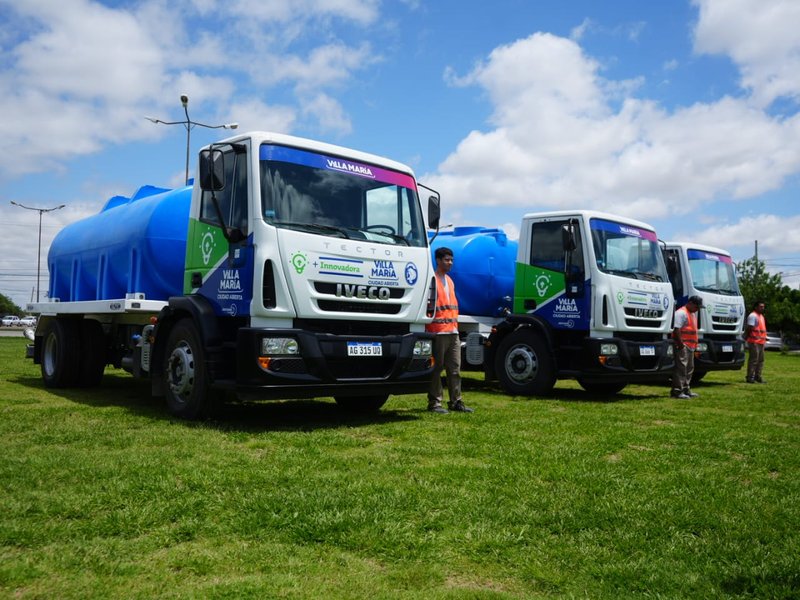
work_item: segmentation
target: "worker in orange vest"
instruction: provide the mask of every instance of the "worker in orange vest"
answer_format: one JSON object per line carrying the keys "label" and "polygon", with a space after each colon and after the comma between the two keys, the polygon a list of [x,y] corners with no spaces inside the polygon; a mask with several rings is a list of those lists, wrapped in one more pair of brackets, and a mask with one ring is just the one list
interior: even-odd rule
{"label": "worker in orange vest", "polygon": [[744,337],[749,351],[746,382],[749,383],[765,383],[762,378],[762,373],[764,361],[764,349],[767,338],[767,330],[764,314],[766,304],[762,301],[757,301],[747,319],[744,332]]}
{"label": "worker in orange vest", "polygon": [[703,299],[698,296],[689,296],[686,305],[675,311],[672,336],[674,345],[674,369],[671,396],[675,398],[686,399],[697,397],[699,395],[691,391],[690,384],[694,369],[694,355],[698,342],[697,312],[703,305]]}
{"label": "worker in orange vest", "polygon": [[449,396],[448,408],[452,411],[470,413],[474,410],[465,405],[462,398],[460,369],[461,359],[461,348],[458,330],[458,304],[453,281],[448,274],[452,268],[454,260],[452,250],[446,247],[438,247],[435,252],[436,267],[435,274],[437,295],[432,323],[426,324],[426,331],[434,334],[433,346],[434,370],[431,377],[428,395],[428,411],[446,415],[449,411],[442,406],[443,392],[441,377],[441,371],[445,369]]}

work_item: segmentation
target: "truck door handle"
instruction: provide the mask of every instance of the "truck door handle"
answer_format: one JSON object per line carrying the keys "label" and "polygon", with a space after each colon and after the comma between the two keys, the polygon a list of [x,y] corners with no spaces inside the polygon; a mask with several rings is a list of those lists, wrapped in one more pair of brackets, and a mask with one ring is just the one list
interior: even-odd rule
{"label": "truck door handle", "polygon": [[537,302],[533,299],[525,299],[523,303],[524,310],[526,311],[530,311],[535,310],[537,306]]}
{"label": "truck door handle", "polygon": [[194,288],[198,288],[202,286],[202,274],[199,272],[193,272],[191,276],[191,286]]}

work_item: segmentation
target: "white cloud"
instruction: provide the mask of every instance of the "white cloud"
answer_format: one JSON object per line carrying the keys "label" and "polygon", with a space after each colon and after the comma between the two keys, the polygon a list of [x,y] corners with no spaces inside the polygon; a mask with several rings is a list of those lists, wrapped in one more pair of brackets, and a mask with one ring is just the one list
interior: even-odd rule
{"label": "white cloud", "polygon": [[696,242],[724,248],[744,258],[754,255],[755,246],[754,242],[758,240],[759,255],[777,257],[800,254],[800,215],[782,216],[767,214],[758,214],[744,217],[734,223],[727,223],[715,225],[700,232],[684,233],[683,236]]}
{"label": "white cloud", "polygon": [[[235,121],[260,129],[272,128],[289,133],[299,112],[315,117],[321,130],[348,133],[353,128],[343,106],[331,98],[327,90],[345,85],[355,73],[381,59],[366,40],[352,46],[335,38],[328,25],[333,18],[361,27],[375,24],[378,16],[379,0],[239,0],[225,4],[196,0],[146,0],[137,4],[110,7],[92,0],[66,0],[58,4],[47,0],[30,0],[22,3],[0,0],[6,18],[0,25],[5,60],[0,65],[0,135],[14,151],[0,165],[0,174],[7,176],[57,170],[74,157],[98,152],[109,145],[156,138],[167,134],[166,128],[155,127],[142,118],[145,114],[171,121],[181,119],[178,95],[190,94],[190,118],[215,123]],[[269,107],[261,99],[288,82],[292,87]]]}
{"label": "white cloud", "polygon": [[323,131],[333,132],[339,134],[349,134],[352,130],[352,124],[340,103],[333,98],[325,94],[318,94],[304,103],[303,110],[304,114],[314,117],[319,124],[319,128]]}
{"label": "white cloud", "polygon": [[800,3],[795,0],[693,0],[700,13],[695,30],[695,50],[700,53],[719,54],[729,56],[741,71],[741,86],[751,91],[753,101],[759,106],[767,106],[780,96],[800,100],[800,37],[797,32],[800,25]]}
{"label": "white cloud", "polygon": [[231,3],[230,7],[233,12],[242,16],[260,21],[275,22],[285,22],[295,20],[321,19],[335,17],[353,21],[362,25],[367,25],[372,23],[377,19],[379,0],[236,0]]}
{"label": "white cloud", "polygon": [[778,119],[752,106],[746,99],[724,98],[712,103],[700,103],[670,112],[655,103],[631,96],[639,81],[609,82],[600,76],[600,64],[585,54],[576,42],[549,34],[539,33],[493,50],[487,59],[465,76],[445,73],[450,82],[481,86],[493,104],[489,131],[471,131],[428,181],[442,192],[449,205],[495,206],[591,208],[637,217],[645,220],[690,213],[700,206],[726,197],[745,199],[780,187],[785,178],[800,170],[800,116]]}
{"label": "white cloud", "polygon": [[297,117],[296,110],[290,106],[269,105],[257,100],[249,100],[242,102],[234,102],[230,108],[230,114],[235,116],[241,131],[263,130],[281,132],[288,132],[292,130]]}

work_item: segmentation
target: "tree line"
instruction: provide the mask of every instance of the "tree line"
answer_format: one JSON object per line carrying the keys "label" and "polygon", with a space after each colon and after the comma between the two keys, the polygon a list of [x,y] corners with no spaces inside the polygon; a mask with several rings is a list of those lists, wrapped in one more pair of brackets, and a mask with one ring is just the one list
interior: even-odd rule
{"label": "tree line", "polygon": [[788,336],[796,340],[800,337],[800,290],[784,285],[780,274],[772,274],[766,271],[765,262],[752,257],[737,263],[737,275],[740,288],[746,304],[746,311],[750,311],[756,302],[763,301],[766,305],[765,317],[769,331],[780,331],[784,336]]}

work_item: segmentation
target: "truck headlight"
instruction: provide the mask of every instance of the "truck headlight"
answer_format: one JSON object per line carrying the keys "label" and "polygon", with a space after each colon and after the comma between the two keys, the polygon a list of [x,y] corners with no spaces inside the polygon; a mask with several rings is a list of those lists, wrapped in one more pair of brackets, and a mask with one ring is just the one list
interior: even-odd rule
{"label": "truck headlight", "polygon": [[261,354],[266,356],[283,355],[299,355],[299,347],[297,341],[293,338],[271,337],[269,338],[262,338],[261,350]]}
{"label": "truck headlight", "polygon": [[600,346],[600,354],[605,356],[616,355],[619,353],[617,344],[613,343],[602,343]]}
{"label": "truck headlight", "polygon": [[708,348],[708,347],[707,343],[703,342],[699,342],[697,345],[696,350],[698,352],[707,352]]}
{"label": "truck headlight", "polygon": [[670,357],[674,356],[674,348],[673,344],[669,343],[667,347],[667,356]]}
{"label": "truck headlight", "polygon": [[426,357],[432,355],[432,341],[426,339],[424,340],[419,340],[415,342],[413,350],[413,355],[416,357]]}

